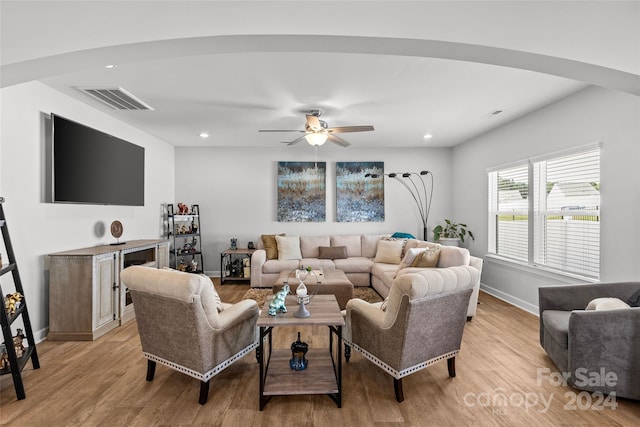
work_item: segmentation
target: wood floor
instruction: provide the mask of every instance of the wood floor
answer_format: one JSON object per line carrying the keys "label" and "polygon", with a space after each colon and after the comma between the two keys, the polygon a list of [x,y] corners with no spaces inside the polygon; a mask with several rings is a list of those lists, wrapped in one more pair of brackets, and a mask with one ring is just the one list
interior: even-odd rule
{"label": "wood floor", "polygon": [[[405,402],[395,402],[392,378],[354,351],[350,362],[343,364],[343,406],[340,410],[327,396],[275,396],[261,413],[258,409],[258,366],[253,353],[228,368],[212,380],[208,404],[198,405],[199,381],[159,365],[153,382],[145,381],[147,361],[142,356],[135,322],[131,322],[92,342],[44,342],[38,345],[41,369],[33,371],[29,364],[23,372],[27,399],[16,401],[11,376],[3,376],[0,385],[0,424],[22,426],[139,426],[162,425],[269,426],[359,426],[382,425],[425,426],[556,426],[560,425],[605,426],[640,426],[640,402],[617,398],[617,402],[601,402],[591,396],[566,387],[553,385],[545,379],[537,385],[537,369],[556,370],[538,343],[538,321],[536,317],[481,292],[477,317],[466,324],[462,348],[456,360],[456,378],[447,377],[447,364],[442,362],[403,379]],[[328,333],[325,327],[302,330],[302,337],[312,348],[325,346]],[[224,302],[239,301],[249,285],[234,284],[217,287]],[[286,349],[296,338],[296,329],[275,330],[274,342]],[[618,404],[613,409],[607,403]]]}

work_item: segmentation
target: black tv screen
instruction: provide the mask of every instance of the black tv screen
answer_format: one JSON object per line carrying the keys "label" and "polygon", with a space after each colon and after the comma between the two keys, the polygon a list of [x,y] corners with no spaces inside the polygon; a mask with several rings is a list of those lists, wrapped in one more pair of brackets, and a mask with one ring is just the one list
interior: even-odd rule
{"label": "black tv screen", "polygon": [[72,121],[51,113],[53,147],[52,152],[52,200],[56,203],[76,203],[110,205],[144,206],[144,148],[110,135]]}

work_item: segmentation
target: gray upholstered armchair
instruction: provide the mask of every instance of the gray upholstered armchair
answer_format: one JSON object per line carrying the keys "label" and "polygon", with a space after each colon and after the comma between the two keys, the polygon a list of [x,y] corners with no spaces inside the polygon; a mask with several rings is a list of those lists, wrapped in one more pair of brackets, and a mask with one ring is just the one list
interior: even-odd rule
{"label": "gray upholstered armchair", "polygon": [[256,324],[259,312],[257,304],[254,300],[244,300],[234,305],[222,304],[209,277],[166,269],[162,270],[147,267],[133,266],[122,270],[121,281],[129,288],[133,302],[144,357],[148,358],[147,381],[153,380],[157,362],[195,378],[201,381],[199,404],[207,403],[210,379],[258,346]]}
{"label": "gray upholstered armchair", "polygon": [[[625,302],[640,289],[640,282],[628,282],[626,283],[606,283],[549,287],[539,287],[540,335],[540,343],[559,370],[570,375],[567,380],[568,384],[578,389],[607,394],[615,392],[616,396],[640,400],[640,308],[636,307],[613,310],[585,310],[588,304],[596,298],[617,298]],[[615,380],[590,381],[586,380],[590,375],[601,376],[602,368],[607,373],[615,373]]]}
{"label": "gray upholstered armchair", "polygon": [[396,400],[401,403],[404,399],[402,384],[402,378],[442,360],[447,360],[449,375],[455,378],[455,357],[460,348],[473,284],[467,281],[465,285],[451,281],[446,289],[444,281],[430,282],[421,274],[405,274],[395,279],[391,287],[387,300],[383,303],[371,304],[359,299],[353,299],[348,302],[346,309],[346,326],[344,335],[346,360],[349,361],[351,346],[393,377]]}

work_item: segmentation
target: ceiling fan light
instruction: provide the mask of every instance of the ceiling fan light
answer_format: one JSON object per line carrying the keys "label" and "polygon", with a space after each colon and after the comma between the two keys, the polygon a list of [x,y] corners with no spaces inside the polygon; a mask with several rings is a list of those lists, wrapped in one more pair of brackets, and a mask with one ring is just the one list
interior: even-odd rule
{"label": "ceiling fan light", "polygon": [[328,137],[328,134],[320,132],[309,132],[305,134],[305,138],[310,145],[315,146],[319,146],[323,145],[326,141]]}

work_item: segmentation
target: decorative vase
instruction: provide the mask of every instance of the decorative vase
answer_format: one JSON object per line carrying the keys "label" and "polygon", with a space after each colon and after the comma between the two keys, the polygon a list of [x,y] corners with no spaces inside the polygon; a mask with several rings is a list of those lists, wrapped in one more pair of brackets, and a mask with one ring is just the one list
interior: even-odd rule
{"label": "decorative vase", "polygon": [[304,370],[308,366],[308,362],[305,356],[308,350],[308,344],[300,340],[300,331],[297,335],[297,341],[291,344],[292,357],[289,363],[292,370],[299,371]]}

